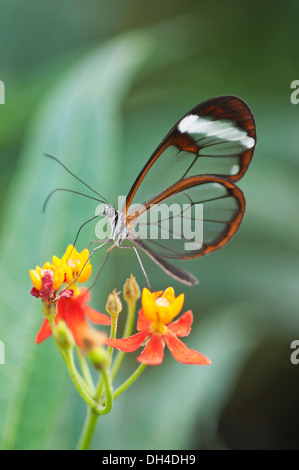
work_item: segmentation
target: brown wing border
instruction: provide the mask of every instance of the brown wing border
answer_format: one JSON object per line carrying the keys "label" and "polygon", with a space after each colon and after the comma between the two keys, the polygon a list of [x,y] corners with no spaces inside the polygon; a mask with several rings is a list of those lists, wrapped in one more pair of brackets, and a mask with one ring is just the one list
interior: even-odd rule
{"label": "brown wing border", "polygon": [[191,153],[197,154],[201,148],[196,143],[188,133],[181,133],[178,129],[179,122],[187,116],[191,114],[196,114],[202,116],[211,116],[216,119],[229,119],[238,123],[239,127],[246,131],[248,135],[255,139],[255,145],[250,149],[243,152],[240,156],[240,171],[235,175],[224,176],[226,180],[237,182],[241,178],[247,170],[252,158],[256,145],[256,131],[255,120],[250,108],[246,102],[237,96],[231,95],[225,95],[213,98],[205,101],[196,106],[189,111],[176,123],[163,140],[151,156],[140,172],[135,181],[128,194],[123,210],[124,217],[126,217],[129,207],[145,175],[160,156],[170,145],[176,145],[179,150],[189,151]]}

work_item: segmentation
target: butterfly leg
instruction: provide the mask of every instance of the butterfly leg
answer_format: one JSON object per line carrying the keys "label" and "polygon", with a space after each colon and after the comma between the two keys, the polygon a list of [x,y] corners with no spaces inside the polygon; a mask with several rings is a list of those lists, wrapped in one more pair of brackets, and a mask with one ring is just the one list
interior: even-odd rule
{"label": "butterfly leg", "polygon": [[[99,249],[106,245],[113,240],[109,239],[108,239],[96,247],[92,250],[89,256],[82,267],[82,268],[79,273],[68,286],[66,286],[60,294],[61,294],[68,289],[69,289],[72,284],[78,279],[82,272],[84,268],[88,262],[91,258],[94,253]],[[104,259],[105,263],[106,262],[108,255],[107,257],[107,253]],[[109,254],[110,254],[111,249],[106,252]],[[102,265],[101,268],[103,267]]]}
{"label": "butterfly leg", "polygon": [[132,249],[134,250],[139,263],[142,270],[144,276],[146,280],[149,290],[152,291],[151,285],[150,284],[149,279],[146,272],[140,257],[138,252],[135,246],[128,246],[118,245],[120,249],[121,248],[128,249]]}
{"label": "butterfly leg", "polygon": [[103,243],[105,240],[101,240],[97,239],[98,240],[91,240],[88,245],[87,248],[89,251],[90,249],[90,247],[95,244]]}
{"label": "butterfly leg", "polygon": [[93,288],[97,281],[108,259],[111,251],[111,249],[107,250],[104,258],[97,272],[94,280],[88,289],[89,291]]}

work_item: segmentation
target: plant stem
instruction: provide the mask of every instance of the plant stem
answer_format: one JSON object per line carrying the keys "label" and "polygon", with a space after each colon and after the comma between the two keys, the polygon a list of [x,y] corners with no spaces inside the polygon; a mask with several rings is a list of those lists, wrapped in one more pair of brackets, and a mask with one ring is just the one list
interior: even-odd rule
{"label": "plant stem", "polygon": [[52,330],[53,337],[57,347],[65,361],[67,367],[71,378],[74,385],[80,395],[90,408],[96,410],[98,409],[98,405],[93,399],[88,390],[88,385],[87,387],[83,379],[77,370],[75,365],[73,353],[73,349],[70,347],[67,349],[63,349],[60,345],[58,341],[56,340],[54,328],[55,328],[54,318],[49,318],[49,322]]}
{"label": "plant stem", "polygon": [[[91,444],[92,439],[95,431],[96,424],[100,414],[108,414],[111,410],[113,402],[111,383],[110,376],[106,369],[103,369],[102,372],[103,381],[105,385],[106,391],[106,400],[105,407],[101,409],[97,413],[93,410],[89,408],[85,423],[80,437],[78,446],[78,450],[88,450]],[[98,393],[98,390],[95,395],[95,400]]]}
{"label": "plant stem", "polygon": [[85,423],[80,437],[77,449],[80,450],[88,450],[90,447],[99,415],[95,413],[89,408]]}
{"label": "plant stem", "polygon": [[[132,330],[135,316],[135,312],[136,302],[127,302],[128,308],[128,312],[125,326],[123,335],[123,339],[131,335]],[[112,381],[113,381],[119,369],[124,357],[125,353],[122,351],[118,351],[117,355],[113,364],[111,375]]]}
{"label": "plant stem", "polygon": [[[118,320],[118,315],[111,316],[111,317],[110,338],[114,339],[116,337]],[[95,399],[97,400],[101,397],[104,383],[104,378],[102,374],[96,388]],[[112,356],[114,348],[111,346],[109,346],[107,352],[107,360],[108,368],[110,367],[112,359]]]}
{"label": "plant stem", "polygon": [[117,388],[113,394],[113,400],[115,399],[131,386],[139,376],[145,368],[146,366],[146,364],[141,364],[129,378],[121,385]]}
{"label": "plant stem", "polygon": [[84,357],[81,352],[80,348],[77,345],[76,350],[77,354],[83,376],[84,379],[89,391],[90,391],[91,395],[94,395],[95,391],[95,387],[93,381],[88,365]]}
{"label": "plant stem", "polygon": [[73,350],[67,352],[61,351],[64,358],[71,378],[75,387],[80,395],[89,407],[95,410],[98,408],[98,405],[87,390],[86,386],[84,381],[78,372],[75,366],[73,354]]}
{"label": "plant stem", "polygon": [[[105,368],[102,371],[102,375],[105,386],[106,396],[106,398],[105,407],[98,413],[103,414],[107,414],[111,411],[113,402],[112,388],[110,375]],[[96,390],[95,398],[97,401],[100,397],[100,396]]]}
{"label": "plant stem", "polygon": [[[118,315],[112,315],[111,317],[111,321],[110,338],[112,339],[116,338],[117,329],[118,319]],[[108,363],[109,368],[111,363],[114,349],[111,345],[110,347],[109,345],[107,353]]]}

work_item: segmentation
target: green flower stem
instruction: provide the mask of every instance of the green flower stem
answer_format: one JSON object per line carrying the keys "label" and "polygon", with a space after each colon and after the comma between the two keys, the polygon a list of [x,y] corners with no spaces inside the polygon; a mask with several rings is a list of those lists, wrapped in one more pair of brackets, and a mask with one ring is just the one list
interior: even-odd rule
{"label": "green flower stem", "polygon": [[146,366],[146,364],[141,364],[129,378],[121,385],[117,388],[113,394],[113,400],[114,400],[132,385],[136,380],[145,368]]}
{"label": "green flower stem", "polygon": [[[127,302],[128,308],[128,312],[124,330],[123,337],[124,338],[129,337],[131,334],[133,327],[134,320],[135,316],[136,302]],[[118,351],[117,355],[113,364],[111,375],[112,381],[113,381],[119,369],[125,355],[126,354],[122,351]]]}
{"label": "green flower stem", "polygon": [[[99,413],[100,414],[107,414],[111,411],[113,403],[113,399],[111,381],[110,375],[105,368],[102,371],[102,375],[105,386],[106,396],[106,400],[104,408],[103,407]],[[97,400],[100,398],[100,394],[98,395],[97,391],[95,395],[95,399]]]}
{"label": "green flower stem", "polygon": [[52,332],[56,345],[64,359],[69,372],[70,376],[75,387],[80,395],[90,408],[98,412],[99,410],[98,404],[94,401],[92,397],[88,391],[85,383],[83,379],[77,370],[75,365],[72,346],[67,348],[68,349],[63,349],[57,341],[55,337],[54,328],[55,324],[54,321],[54,317],[50,316],[52,317],[48,317]]}
{"label": "green flower stem", "polygon": [[[104,408],[99,409],[97,413],[92,409],[89,408],[85,423],[80,437],[78,446],[78,450],[89,450],[91,443],[95,430],[97,422],[99,415],[103,414],[107,414],[111,411],[113,400],[112,390],[110,376],[106,369],[103,369],[102,372],[103,381],[105,385],[106,393],[106,402]],[[97,390],[96,394],[100,395]]]}
{"label": "green flower stem", "polygon": [[99,415],[95,414],[93,410],[89,409],[88,410],[88,411],[86,419],[79,441],[77,448],[79,450],[88,450],[90,447]]}
{"label": "green flower stem", "polygon": [[81,352],[80,348],[77,345],[76,350],[77,354],[80,365],[81,370],[86,384],[91,395],[94,395],[95,391],[95,386],[87,363],[84,357]]}
{"label": "green flower stem", "polygon": [[91,407],[95,412],[99,411],[98,405],[94,400],[88,391],[82,378],[78,372],[75,366],[73,354],[72,349],[66,352],[62,352],[64,358],[71,378],[74,385],[80,395],[89,407]]}
{"label": "green flower stem", "polygon": [[[118,315],[111,316],[111,317],[110,338],[114,339],[116,337],[118,320]],[[102,373],[96,389],[95,398],[95,400],[97,400],[101,397],[103,390],[104,382],[104,378]],[[111,346],[109,346],[107,352],[107,363],[109,368],[112,360],[113,349],[115,349]]]}
{"label": "green flower stem", "polygon": [[[111,321],[110,338],[112,339],[116,338],[117,329],[118,319],[118,315],[112,315],[111,317]],[[107,353],[108,365],[110,366],[112,359],[113,352],[114,348],[111,346],[109,346],[108,349]]]}

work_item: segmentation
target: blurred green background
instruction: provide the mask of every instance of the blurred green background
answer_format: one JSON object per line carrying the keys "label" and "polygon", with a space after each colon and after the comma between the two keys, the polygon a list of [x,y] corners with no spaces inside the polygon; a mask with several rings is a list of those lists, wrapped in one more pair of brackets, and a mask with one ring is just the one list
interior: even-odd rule
{"label": "blurred green background", "polygon": [[[80,224],[94,215],[95,202],[67,193],[54,194],[44,215],[41,210],[46,197],[53,188],[84,189],[56,163],[43,157],[44,152],[54,154],[114,204],[118,194],[126,194],[140,168],[174,123],[189,109],[205,99],[222,94],[236,94],[248,102],[256,117],[258,142],[252,164],[240,184],[246,195],[247,213],[239,232],[228,246],[216,253],[186,265],[200,280],[199,286],[188,288],[172,281],[149,260],[142,257],[155,290],[173,285],[177,293],[185,292],[185,310],[191,308],[195,316],[194,328],[185,343],[212,358],[212,366],[205,368],[178,364],[167,351],[162,366],[148,368],[132,389],[117,400],[111,414],[100,419],[93,447],[101,449],[294,449],[299,447],[298,423],[299,367],[290,363],[290,343],[299,337],[299,267],[298,260],[299,220],[298,189],[299,107],[290,103],[290,83],[299,77],[299,6],[294,0],[261,2],[177,0],[100,0],[0,1],[0,78],[5,84],[5,105],[0,106],[0,204],[1,220],[0,270],[1,292],[0,339],[5,343],[5,365],[0,365],[0,441],[3,449],[63,449],[75,447],[86,412],[85,406],[72,386],[63,362],[51,339],[36,347],[34,339],[42,320],[39,302],[28,294],[31,288],[28,270],[49,260],[53,253],[61,257],[67,244],[72,242]],[[115,287],[120,290],[127,276],[133,272],[143,287],[144,280],[135,257],[124,250],[114,250],[94,292],[92,305],[103,312],[107,294]],[[136,354],[130,354],[116,383],[128,376],[136,366]],[[82,250],[94,236],[94,225],[84,227],[77,248]],[[104,254],[99,252],[92,263],[96,266]]]}

